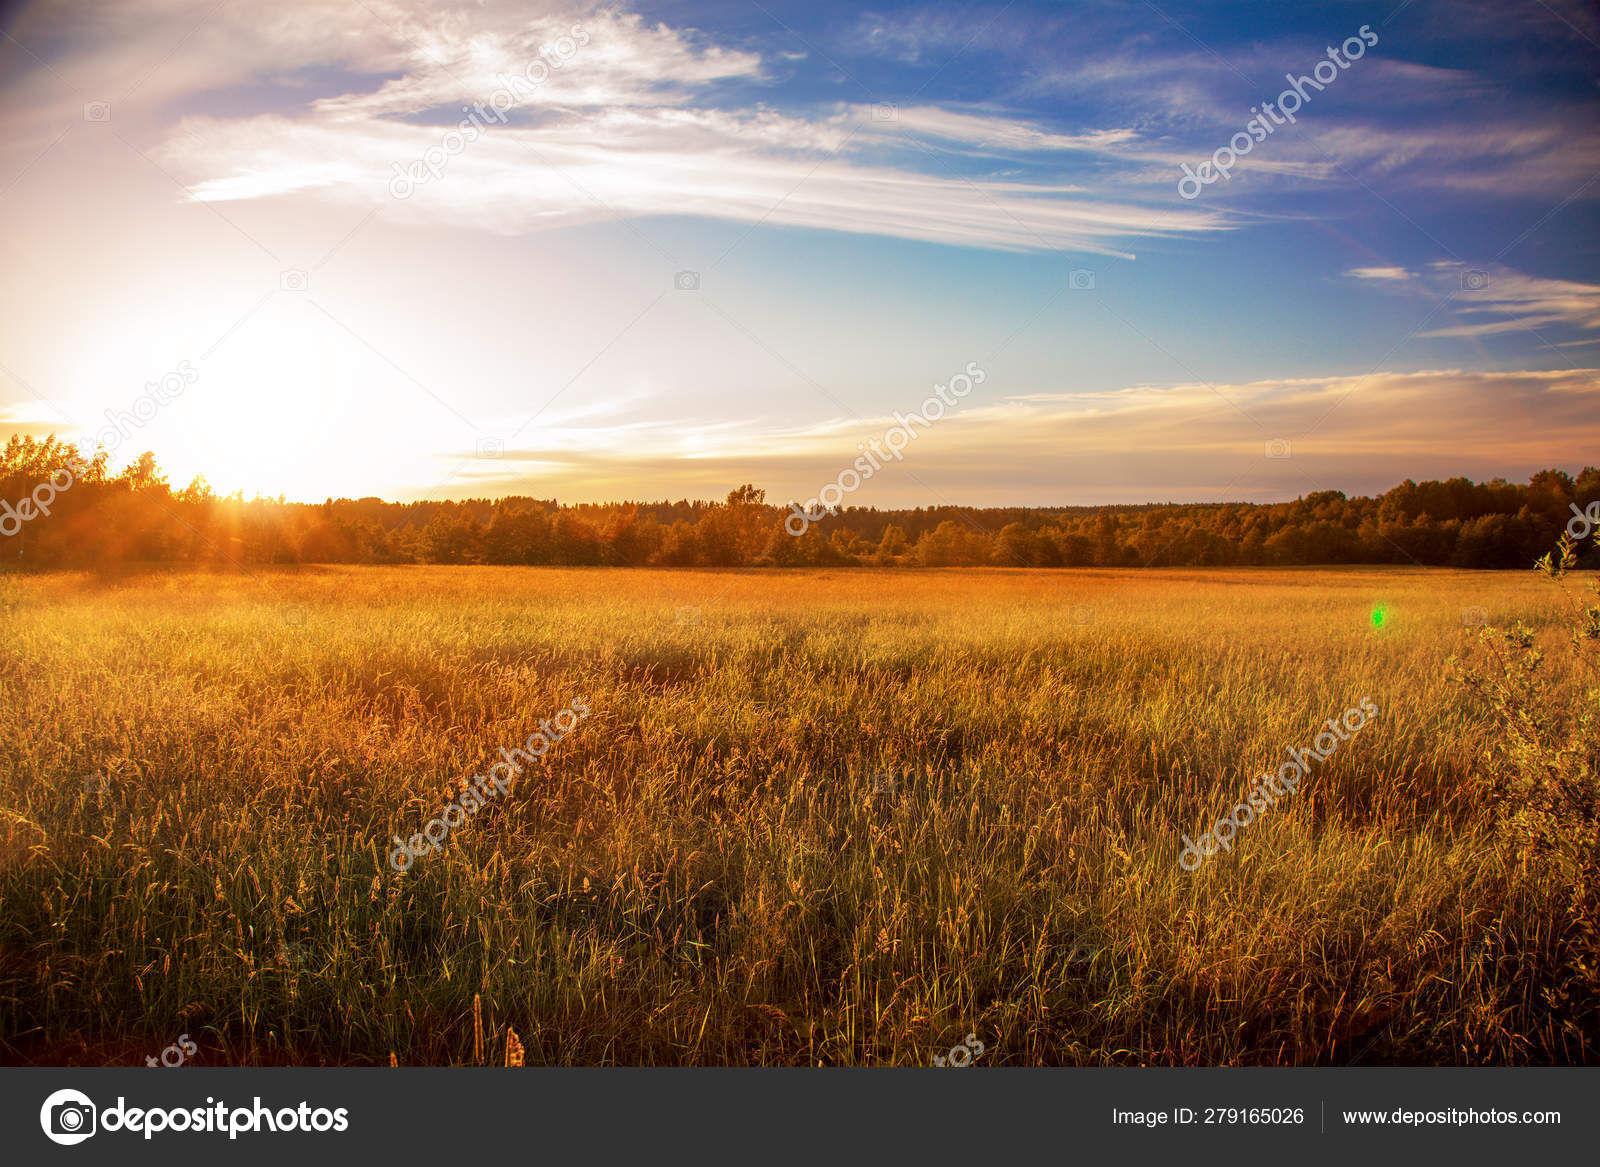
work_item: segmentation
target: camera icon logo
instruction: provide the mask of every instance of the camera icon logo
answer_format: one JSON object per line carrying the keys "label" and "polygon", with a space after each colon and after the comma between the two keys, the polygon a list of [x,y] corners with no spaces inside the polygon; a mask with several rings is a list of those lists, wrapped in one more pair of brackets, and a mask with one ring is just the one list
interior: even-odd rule
{"label": "camera icon logo", "polygon": [[488,458],[502,458],[504,451],[504,440],[492,437],[480,439],[477,443],[477,452],[479,457]]}
{"label": "camera icon logo", "polygon": [[882,122],[889,122],[897,120],[898,114],[898,107],[892,103],[876,103],[872,108],[872,120]]}
{"label": "camera icon logo", "polygon": [[1473,291],[1482,290],[1488,286],[1490,281],[1489,275],[1486,271],[1474,269],[1461,272],[1461,288],[1466,291]]}
{"label": "camera icon logo", "polygon": [[305,271],[298,269],[287,269],[280,274],[280,289],[289,292],[305,292],[308,287],[308,276]]}
{"label": "camera icon logo", "polygon": [[294,627],[305,626],[307,615],[305,608],[295,605],[290,605],[281,609],[281,615],[283,622],[287,625]]}
{"label": "camera icon logo", "polygon": [[679,625],[696,626],[701,623],[701,608],[697,606],[681,606],[676,608],[675,615],[675,623]]}
{"label": "camera icon logo", "polygon": [[97,1107],[87,1096],[76,1090],[62,1088],[47,1097],[40,1111],[41,1126],[46,1136],[59,1145],[76,1145],[95,1134],[97,1127]]}
{"label": "camera icon logo", "polygon": [[697,291],[700,287],[700,274],[695,271],[678,271],[674,278],[674,286],[677,291]]}
{"label": "camera icon logo", "polygon": [[1078,626],[1086,626],[1093,625],[1096,620],[1096,610],[1094,606],[1088,605],[1074,605],[1069,612],[1069,618],[1071,623]]}
{"label": "camera icon logo", "polygon": [[1265,442],[1264,456],[1269,459],[1282,460],[1291,458],[1291,442],[1286,439],[1273,439]]}
{"label": "camera icon logo", "polygon": [[109,102],[98,101],[86,103],[83,108],[83,119],[87,122],[108,122],[111,117],[111,107]]}
{"label": "camera icon logo", "polygon": [[1096,286],[1096,272],[1086,269],[1074,269],[1069,274],[1069,286],[1071,290],[1094,290]]}
{"label": "camera icon logo", "polygon": [[1486,608],[1481,606],[1470,606],[1461,608],[1460,612],[1462,624],[1467,627],[1483,627],[1487,625],[1488,619],[1488,612]]}

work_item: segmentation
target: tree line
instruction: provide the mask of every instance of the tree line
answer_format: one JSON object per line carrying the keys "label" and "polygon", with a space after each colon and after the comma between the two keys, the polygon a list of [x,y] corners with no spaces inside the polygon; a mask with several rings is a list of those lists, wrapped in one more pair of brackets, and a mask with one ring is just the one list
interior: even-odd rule
{"label": "tree line", "polygon": [[1375,498],[1322,490],[1287,502],[995,508],[943,507],[900,509],[848,507],[810,522],[798,538],[784,529],[790,509],[766,504],[765,492],[747,483],[719,502],[689,500],[562,505],[557,500],[520,497],[398,503],[371,497],[310,503],[217,494],[201,479],[175,490],[149,452],[114,474],[101,453],[89,460],[56,438],[12,437],[0,454],[0,567],[98,569],[121,563],[165,563],[203,566],[320,563],[712,567],[862,566],[1139,567],[1266,565],[1406,564],[1519,569],[1533,562],[1584,509],[1600,502],[1600,468],[1540,470],[1525,483],[1407,480]]}

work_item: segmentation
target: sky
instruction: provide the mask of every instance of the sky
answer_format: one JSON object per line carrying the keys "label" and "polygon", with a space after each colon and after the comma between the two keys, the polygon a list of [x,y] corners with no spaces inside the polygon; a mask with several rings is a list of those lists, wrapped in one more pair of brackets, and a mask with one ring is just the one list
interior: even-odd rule
{"label": "sky", "polygon": [[787,3],[765,0],[604,5],[392,0],[115,0],[0,7],[0,435],[54,433],[123,463],[150,449],[178,487],[200,474],[216,489],[299,499],[554,496],[564,502],[712,498],[752,481],[774,502],[811,498],[893,429],[917,435],[850,497],[851,505],[1036,505],[1286,499],[1319,489],[1375,494],[1406,478],[1508,478],[1600,461],[1600,7],[1575,0],[1384,0],[1380,3]]}

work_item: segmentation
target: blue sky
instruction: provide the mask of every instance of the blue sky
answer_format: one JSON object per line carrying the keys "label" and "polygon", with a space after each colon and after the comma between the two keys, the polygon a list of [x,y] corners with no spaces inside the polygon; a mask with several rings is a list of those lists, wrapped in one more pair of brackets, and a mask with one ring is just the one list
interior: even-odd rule
{"label": "blue sky", "polygon": [[[752,479],[777,498],[808,497],[951,375],[976,362],[985,381],[851,501],[884,505],[1284,498],[1316,489],[1380,490],[1404,477],[1523,477],[1541,466],[1592,463],[1600,434],[1600,253],[1599,19],[1569,0],[1316,5],[983,3],[853,6],[742,2],[591,5],[292,0],[269,8],[210,0],[24,5],[0,46],[0,431],[114,437],[113,462],[151,448],[180,482],[199,472],[220,488],[285,495],[711,497]],[[119,433],[107,423],[183,360],[198,372],[191,388]],[[1291,81],[1311,77],[1293,121],[1251,122]],[[1182,196],[1178,180],[1210,159],[1230,172]]]}

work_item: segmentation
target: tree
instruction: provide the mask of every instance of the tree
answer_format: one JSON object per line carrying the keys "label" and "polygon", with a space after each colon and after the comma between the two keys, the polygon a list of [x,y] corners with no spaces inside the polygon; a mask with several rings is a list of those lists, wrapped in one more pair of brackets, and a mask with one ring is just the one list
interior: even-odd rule
{"label": "tree", "polygon": [[885,529],[874,556],[874,561],[880,565],[891,566],[907,554],[908,544],[905,531],[900,527],[891,523]]}
{"label": "tree", "polygon": [[440,513],[433,517],[422,532],[422,549],[427,562],[450,564],[481,562],[482,556],[481,530],[475,521],[462,515]]}

